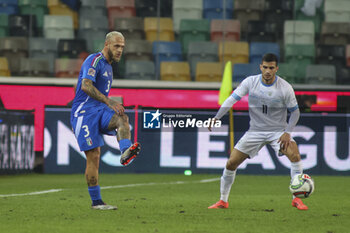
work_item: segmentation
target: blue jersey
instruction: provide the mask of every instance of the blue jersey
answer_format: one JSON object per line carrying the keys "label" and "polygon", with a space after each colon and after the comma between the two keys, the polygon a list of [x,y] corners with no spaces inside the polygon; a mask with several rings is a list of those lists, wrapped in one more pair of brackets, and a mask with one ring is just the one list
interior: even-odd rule
{"label": "blue jersey", "polygon": [[77,117],[81,113],[93,111],[96,111],[105,107],[105,104],[92,98],[85,93],[81,88],[83,78],[92,80],[93,84],[100,92],[106,96],[108,96],[111,87],[113,76],[112,66],[108,63],[106,59],[100,51],[99,53],[91,54],[84,62],[81,68],[76,89],[76,93],[75,97],[73,101],[71,115]]}

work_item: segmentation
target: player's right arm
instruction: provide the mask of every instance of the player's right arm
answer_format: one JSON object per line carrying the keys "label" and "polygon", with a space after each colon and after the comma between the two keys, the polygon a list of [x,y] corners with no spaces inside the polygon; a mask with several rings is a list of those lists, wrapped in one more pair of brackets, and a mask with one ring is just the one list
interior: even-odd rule
{"label": "player's right arm", "polygon": [[92,98],[103,103],[104,103],[112,109],[118,114],[120,115],[124,113],[124,108],[121,103],[118,102],[108,98],[108,97],[104,95],[93,85],[93,81],[89,79],[85,78],[82,81],[82,85],[81,89],[88,95]]}
{"label": "player's right arm", "polygon": [[[241,99],[241,97],[245,96],[248,92],[249,88],[248,89],[249,83],[250,78],[245,78],[247,79],[244,79],[231,95],[227,98],[221,106],[219,110],[214,118],[212,118],[213,123],[214,125],[216,121],[220,119],[231,109],[233,105]],[[211,125],[213,124],[210,124],[208,128],[209,131],[211,131]]]}

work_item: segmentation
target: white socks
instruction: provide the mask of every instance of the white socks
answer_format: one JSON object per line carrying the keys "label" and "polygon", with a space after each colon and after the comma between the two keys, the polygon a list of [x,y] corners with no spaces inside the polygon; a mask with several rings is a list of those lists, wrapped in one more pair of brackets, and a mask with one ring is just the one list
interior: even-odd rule
{"label": "white socks", "polygon": [[[303,173],[302,162],[300,161],[296,162],[291,162],[291,172],[290,170],[291,178],[292,178],[297,174],[301,174]],[[293,196],[293,200],[295,198],[294,194]]]}
{"label": "white socks", "polygon": [[220,189],[221,196],[220,199],[221,200],[225,202],[228,202],[228,199],[230,192],[231,187],[234,182],[235,177],[236,173],[236,170],[232,171],[225,168],[223,172],[223,174],[221,178]]}

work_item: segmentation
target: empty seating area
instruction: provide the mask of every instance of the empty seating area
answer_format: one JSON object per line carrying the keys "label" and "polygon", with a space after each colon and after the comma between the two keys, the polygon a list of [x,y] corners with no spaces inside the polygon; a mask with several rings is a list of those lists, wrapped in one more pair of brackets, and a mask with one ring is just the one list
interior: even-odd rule
{"label": "empty seating area", "polygon": [[113,65],[114,78],[136,80],[220,82],[225,62],[232,61],[233,80],[237,82],[250,75],[259,73],[259,64],[264,53],[274,53],[280,58],[279,70],[277,74],[294,84],[350,84],[350,0],[325,0],[309,5],[303,0],[161,0],[159,6],[155,0],[75,0],[69,1],[53,0],[0,0],[0,76],[9,77],[13,76],[62,77],[77,78],[83,60],[91,53],[98,52],[103,48],[105,35],[111,30],[121,31],[127,40],[122,58],[118,65]]}

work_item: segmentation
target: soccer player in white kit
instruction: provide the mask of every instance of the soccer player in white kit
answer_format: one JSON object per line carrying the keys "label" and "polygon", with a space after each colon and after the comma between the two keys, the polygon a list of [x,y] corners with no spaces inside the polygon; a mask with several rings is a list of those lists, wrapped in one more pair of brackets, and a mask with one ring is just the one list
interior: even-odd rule
{"label": "soccer player in white kit", "polygon": [[[277,154],[285,154],[291,162],[291,177],[297,174],[303,173],[302,164],[299,151],[296,142],[291,138],[291,134],[299,118],[300,113],[292,86],[286,81],[276,75],[278,68],[278,60],[275,54],[268,53],[263,56],[260,66],[261,74],[247,77],[240,84],[228,98],[224,102],[214,118],[212,119],[215,121],[223,117],[234,104],[247,94],[249,95],[249,107],[250,125],[249,129],[242,137],[235,146],[227,162],[221,178],[220,188],[221,196],[218,202],[208,207],[209,209],[224,208],[228,208],[229,204],[228,199],[231,187],[235,179],[236,171],[237,167],[247,158],[252,158],[257,155],[260,149],[266,144],[270,144]],[[292,206],[302,210],[306,210],[309,208],[299,198],[293,197]],[[287,124],[287,109],[291,114]],[[211,127],[207,128],[211,131]]]}

